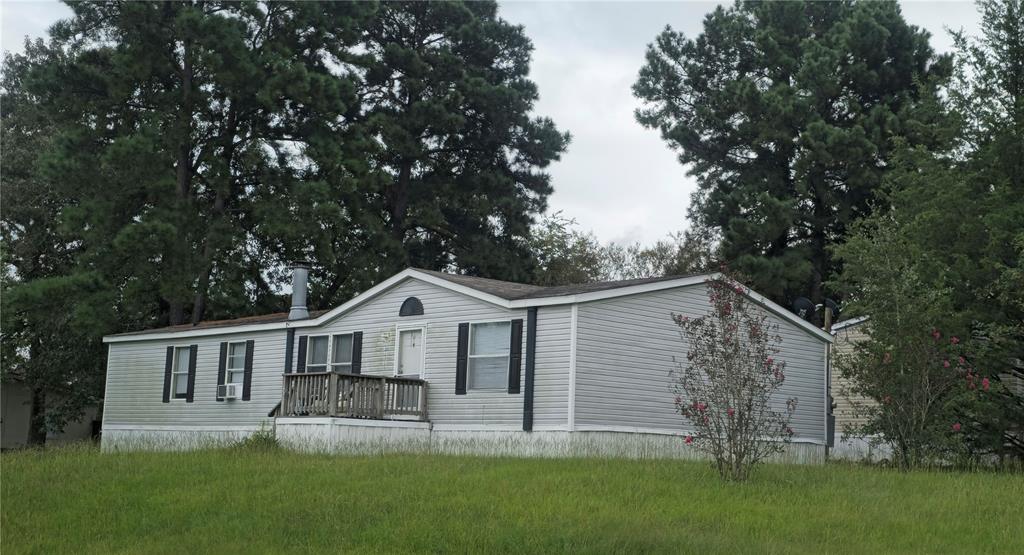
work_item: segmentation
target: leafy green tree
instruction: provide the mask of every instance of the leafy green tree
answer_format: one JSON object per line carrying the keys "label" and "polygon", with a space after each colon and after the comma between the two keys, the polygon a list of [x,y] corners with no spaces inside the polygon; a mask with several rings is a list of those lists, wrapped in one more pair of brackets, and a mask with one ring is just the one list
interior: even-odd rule
{"label": "leafy green tree", "polygon": [[[1024,405],[1020,385],[1024,379],[1024,227],[1024,63],[1024,11],[1019,0],[1000,0],[979,2],[984,30],[978,39],[957,35],[956,74],[944,100],[935,107],[944,122],[936,135],[946,139],[937,147],[903,145],[894,158],[883,200],[891,209],[871,217],[835,252],[844,262],[838,285],[850,293],[854,310],[871,315],[873,322],[868,350],[901,343],[908,334],[920,338],[931,327],[960,336],[964,341],[972,374],[993,384],[983,394],[975,387],[971,403],[955,407],[963,427],[956,436],[971,454],[1024,455],[1024,444],[1019,435],[1024,426]],[[894,309],[891,299],[902,299],[903,311],[920,311],[929,316],[915,325],[883,327],[881,319]],[[879,280],[888,265],[920,278],[912,290],[896,290]],[[877,387],[878,377],[862,376],[865,388]]]}
{"label": "leafy green tree", "polygon": [[869,213],[869,202],[881,184],[893,147],[892,137],[903,137],[913,145],[933,141],[929,111],[916,109],[920,100],[934,94],[935,84],[949,73],[949,61],[935,55],[928,43],[928,33],[906,23],[896,2],[738,2],[731,8],[718,7],[705,18],[702,34],[692,40],[668,27],[649,48],[633,92],[646,103],[636,114],[641,124],[658,130],[698,182],[690,218],[720,234],[722,255],[732,268],[753,277],[752,287],[783,303],[799,295],[822,301],[824,280],[839,268],[826,247],[842,239],[850,222]]}
{"label": "leafy green tree", "polygon": [[532,283],[540,285],[563,285],[612,280],[622,280],[708,272],[716,269],[714,243],[707,230],[690,230],[684,233],[676,233],[651,245],[644,246],[638,242],[624,245],[615,243],[601,244],[592,233],[583,232],[575,227],[575,220],[562,216],[560,211],[543,219],[535,225],[530,235],[529,248],[535,262]]}

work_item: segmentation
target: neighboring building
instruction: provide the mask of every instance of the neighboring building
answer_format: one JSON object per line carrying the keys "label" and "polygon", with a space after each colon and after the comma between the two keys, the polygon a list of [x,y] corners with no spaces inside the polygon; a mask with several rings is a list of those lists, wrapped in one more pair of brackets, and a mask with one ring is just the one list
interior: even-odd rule
{"label": "neighboring building", "polygon": [[[883,445],[872,448],[866,438],[846,435],[847,426],[859,426],[865,424],[867,419],[862,415],[858,415],[856,407],[870,406],[873,402],[869,398],[854,394],[851,390],[851,381],[840,376],[839,372],[833,367],[831,373],[831,391],[834,401],[835,431],[833,448],[829,454],[838,458],[859,459],[870,459],[879,456],[887,456],[889,449]],[[869,318],[865,316],[841,321],[833,325],[831,332],[835,339],[832,348],[833,357],[852,354],[856,344],[867,339],[867,329]]]}
{"label": "neighboring building", "polygon": [[[670,374],[687,349],[670,314],[706,315],[706,275],[543,287],[414,269],[405,270],[329,312],[305,313],[305,269],[296,270],[292,313],[158,329],[104,337],[109,349],[103,424],[103,448],[184,448],[234,440],[272,426],[280,442],[298,449],[337,451],[428,449],[432,451],[532,455],[688,456],[680,437],[688,432],[670,394]],[[778,399],[798,398],[790,456],[795,460],[822,461],[827,437],[827,352],[832,336],[752,291],[749,295],[780,327],[787,379]]]}
{"label": "neighboring building", "polygon": [[[0,384],[0,449],[13,449],[27,446],[30,426],[32,403],[32,394],[30,389],[20,381],[12,380]],[[66,423],[63,431],[59,433],[49,433],[46,440],[48,444],[58,444],[91,439],[98,430],[98,407],[88,407],[80,419]]]}

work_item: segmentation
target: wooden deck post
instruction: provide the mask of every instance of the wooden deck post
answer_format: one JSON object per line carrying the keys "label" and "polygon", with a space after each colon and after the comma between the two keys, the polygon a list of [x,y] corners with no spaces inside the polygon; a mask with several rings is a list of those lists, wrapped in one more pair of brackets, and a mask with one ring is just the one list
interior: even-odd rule
{"label": "wooden deck post", "polygon": [[338,384],[339,376],[333,371],[328,374],[328,404],[327,408],[328,416],[336,416],[338,411],[337,409],[338,403]]}

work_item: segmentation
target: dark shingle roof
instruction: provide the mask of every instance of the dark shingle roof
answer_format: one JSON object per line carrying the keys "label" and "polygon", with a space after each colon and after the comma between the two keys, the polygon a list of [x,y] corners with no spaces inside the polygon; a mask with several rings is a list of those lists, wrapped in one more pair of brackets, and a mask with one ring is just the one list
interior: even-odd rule
{"label": "dark shingle roof", "polygon": [[580,294],[631,286],[690,277],[697,274],[623,280],[598,282],[558,286],[538,286],[492,279],[453,274],[421,269],[416,270],[508,300],[516,300],[536,298],[544,298]]}
{"label": "dark shingle roof", "polygon": [[[507,300],[537,299],[580,294],[676,279],[691,276],[672,276],[556,286],[541,286],[470,276],[446,273],[416,268],[416,271],[427,274]],[[286,311],[272,314],[246,317],[235,319],[205,321],[195,325],[187,324],[122,333],[117,335],[140,335],[156,333],[168,333],[215,328],[253,325],[286,322],[289,316]],[[315,318],[327,312],[327,310],[310,311],[310,318]]]}
{"label": "dark shingle roof", "polygon": [[[241,326],[284,322],[288,320],[288,312],[280,312],[271,314],[246,317],[234,319],[203,321],[197,324],[184,324],[116,334],[114,335],[137,335],[155,333],[168,333],[188,331],[200,329]],[[309,311],[309,318],[315,318],[326,312],[326,310]]]}

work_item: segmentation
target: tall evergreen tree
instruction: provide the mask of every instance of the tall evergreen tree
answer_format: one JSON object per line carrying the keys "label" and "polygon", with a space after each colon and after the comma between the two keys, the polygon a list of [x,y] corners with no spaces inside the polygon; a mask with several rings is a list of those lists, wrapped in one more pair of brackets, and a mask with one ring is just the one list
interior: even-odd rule
{"label": "tall evergreen tree", "polygon": [[914,110],[918,100],[934,91],[935,81],[949,73],[948,61],[935,55],[928,43],[928,33],[906,23],[896,2],[739,2],[731,8],[718,8],[705,18],[702,34],[692,40],[668,27],[650,47],[633,92],[646,103],[636,114],[641,124],[659,130],[698,182],[690,217],[721,234],[723,258],[735,269],[753,278],[753,286],[782,303],[802,295],[820,302],[824,296],[822,284],[837,268],[826,246],[842,239],[848,224],[869,212],[869,203],[886,170],[894,136],[904,137],[913,143],[930,141],[928,115]]}
{"label": "tall evergreen tree", "polygon": [[323,306],[339,302],[407,264],[523,279],[531,268],[525,241],[534,215],[542,211],[552,188],[544,168],[563,151],[569,138],[549,120],[530,115],[538,92],[527,78],[531,46],[522,29],[498,18],[496,3],[180,2],[70,2],[75,16],[52,27],[51,39],[5,61],[3,103],[4,374],[27,378],[40,393],[39,414],[52,414],[55,425],[64,418],[42,403],[45,392],[90,382],[77,406],[100,395],[103,370],[101,336],[105,333],[271,311],[284,304],[277,292],[286,262],[304,257],[314,263],[313,301]]}
{"label": "tall evergreen tree", "polygon": [[569,139],[550,119],[531,116],[539,92],[528,76],[532,45],[522,29],[499,18],[495,2],[398,2],[381,4],[359,34],[359,49],[345,52],[336,61],[356,81],[356,100],[337,136],[339,143],[362,147],[357,161],[326,148],[312,158],[325,171],[324,181],[330,184],[354,176],[360,184],[358,201],[335,194],[339,208],[356,201],[366,213],[346,215],[358,219],[362,235],[355,240],[335,235],[320,241],[313,255],[323,272],[312,293],[322,304],[340,301],[371,283],[410,265],[435,269],[455,269],[478,275],[523,280],[529,279],[530,263],[527,241],[533,217],[544,210],[552,186],[544,168],[564,151]]}

